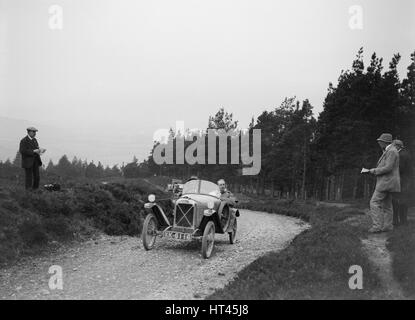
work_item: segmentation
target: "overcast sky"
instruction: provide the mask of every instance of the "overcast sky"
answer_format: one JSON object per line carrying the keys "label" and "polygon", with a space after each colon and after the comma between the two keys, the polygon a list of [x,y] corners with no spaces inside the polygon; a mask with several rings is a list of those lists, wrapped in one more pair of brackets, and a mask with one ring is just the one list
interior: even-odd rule
{"label": "overcast sky", "polygon": [[[373,0],[369,1],[327,0],[173,0],[154,0],[150,1],[120,0],[0,0],[0,116],[28,120],[32,122],[71,130],[75,140],[80,141],[83,133],[109,144],[128,137],[130,143],[102,162],[112,163],[130,160],[135,153],[140,160],[147,155],[152,144],[153,133],[158,129],[174,126],[176,120],[184,120],[186,128],[206,127],[208,117],[222,106],[229,110],[244,128],[253,116],[257,117],[263,110],[272,110],[287,96],[297,96],[300,100],[308,98],[318,114],[321,110],[329,82],[336,82],[341,70],[349,68],[359,48],[364,46],[366,62],[374,50],[383,58],[386,68],[394,52],[402,55],[399,71],[403,78],[410,60],[408,55],[415,50],[415,0]],[[63,8],[63,29],[51,29],[49,7],[56,4]],[[351,5],[360,5],[363,10],[363,29],[350,29]],[[72,150],[81,157],[93,157],[95,145]]]}

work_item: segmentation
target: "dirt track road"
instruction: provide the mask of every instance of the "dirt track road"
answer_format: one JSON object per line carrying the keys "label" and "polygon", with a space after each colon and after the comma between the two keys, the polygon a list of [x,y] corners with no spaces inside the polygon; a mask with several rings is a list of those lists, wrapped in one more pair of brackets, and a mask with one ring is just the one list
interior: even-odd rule
{"label": "dirt track road", "polygon": [[[105,237],[97,241],[88,241],[51,256],[27,260],[9,268],[0,270],[0,299],[198,299],[206,297],[217,288],[221,288],[234,277],[239,270],[266,252],[282,250],[299,233],[309,226],[295,218],[266,213],[242,210],[238,225],[237,243],[231,246],[226,235],[217,235],[214,254],[208,261],[201,258],[199,242],[178,242],[165,239],[158,239],[158,244],[154,250],[147,252],[142,248],[141,239],[130,237]],[[63,290],[50,290],[48,283],[51,276],[48,272],[51,265],[58,265],[62,267],[63,275]]]}

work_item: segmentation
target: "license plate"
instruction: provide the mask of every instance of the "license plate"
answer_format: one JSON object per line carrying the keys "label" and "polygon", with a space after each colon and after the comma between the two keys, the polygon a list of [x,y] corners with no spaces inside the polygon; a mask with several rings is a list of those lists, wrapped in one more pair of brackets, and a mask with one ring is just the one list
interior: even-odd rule
{"label": "license plate", "polygon": [[173,239],[182,240],[190,240],[192,239],[192,235],[190,234],[178,232],[172,231],[165,231],[164,234],[165,237],[168,237]]}

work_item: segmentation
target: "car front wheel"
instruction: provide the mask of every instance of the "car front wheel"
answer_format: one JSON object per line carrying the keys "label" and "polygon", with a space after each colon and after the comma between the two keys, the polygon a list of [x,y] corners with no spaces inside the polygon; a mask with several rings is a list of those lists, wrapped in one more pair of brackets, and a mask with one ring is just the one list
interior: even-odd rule
{"label": "car front wheel", "polygon": [[202,240],[202,254],[203,258],[208,259],[211,255],[213,251],[214,246],[215,226],[213,222],[214,221],[209,221],[206,225],[203,235]]}
{"label": "car front wheel", "polygon": [[158,224],[157,220],[153,213],[149,213],[146,217],[143,224],[142,237],[143,247],[144,245],[145,250],[150,250],[154,247],[157,235],[156,232],[157,232]]}

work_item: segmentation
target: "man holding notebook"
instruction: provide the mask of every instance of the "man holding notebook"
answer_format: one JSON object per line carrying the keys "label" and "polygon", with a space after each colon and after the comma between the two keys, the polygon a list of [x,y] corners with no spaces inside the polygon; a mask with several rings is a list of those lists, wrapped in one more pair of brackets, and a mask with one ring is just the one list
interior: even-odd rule
{"label": "man holding notebook", "polygon": [[38,130],[32,126],[27,129],[27,135],[20,142],[19,151],[21,154],[22,160],[22,166],[25,170],[25,185],[26,189],[38,189],[40,180],[39,167],[42,166],[42,162],[40,156],[47,150],[39,148],[38,140],[35,137]]}
{"label": "man holding notebook", "polygon": [[384,133],[376,140],[384,152],[378,161],[377,167],[369,170],[369,173],[376,175],[376,187],[370,202],[370,214],[373,224],[369,231],[373,233],[389,231],[393,229],[393,209],[392,202],[393,194],[400,191],[399,160],[399,154],[394,144],[392,144],[392,135],[388,133]]}

